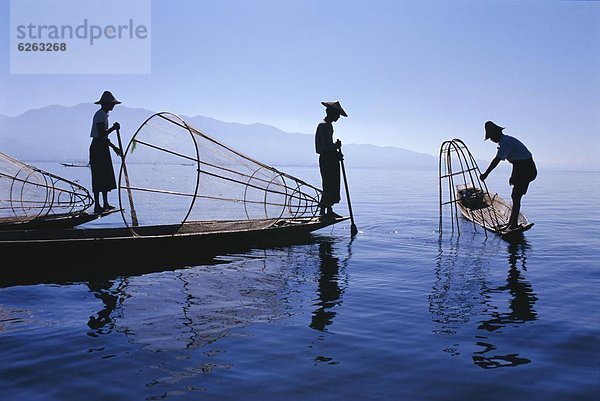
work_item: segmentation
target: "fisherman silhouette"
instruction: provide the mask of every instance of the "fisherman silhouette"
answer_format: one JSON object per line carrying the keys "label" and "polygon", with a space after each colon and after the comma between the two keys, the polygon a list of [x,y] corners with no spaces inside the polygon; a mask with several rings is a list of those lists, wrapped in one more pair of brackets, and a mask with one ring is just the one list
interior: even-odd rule
{"label": "fisherman silhouette", "polygon": [[[112,132],[119,129],[120,125],[117,121],[109,129],[108,122],[108,113],[113,109],[115,105],[122,103],[114,98],[111,92],[105,90],[100,99],[94,103],[100,104],[101,108],[94,114],[90,136],[92,140],[89,151],[89,160],[91,169],[92,181],[92,190],[94,194],[95,206],[94,213],[99,214],[116,208],[108,203],[108,192],[117,188],[109,147],[111,147],[117,155],[121,156],[121,150],[110,142],[108,135]],[[100,206],[100,192],[103,196],[103,206]]]}
{"label": "fisherman silhouette", "polygon": [[499,144],[497,153],[485,172],[480,177],[481,181],[485,181],[492,170],[503,160],[508,160],[512,165],[512,173],[508,184],[513,186],[511,196],[513,205],[507,228],[511,230],[518,228],[518,220],[521,204],[521,199],[527,192],[529,184],[537,177],[537,169],[530,151],[517,139],[503,133],[504,127],[500,127],[490,120],[485,123],[485,140],[490,139],[495,143]]}
{"label": "fisherman silhouette", "polygon": [[333,139],[333,122],[336,122],[340,116],[348,117],[338,100],[334,102],[321,102],[326,108],[326,115],[324,119],[317,127],[315,137],[315,147],[316,151],[319,155],[319,164],[322,181],[323,194],[319,205],[321,216],[331,218],[342,217],[333,211],[333,205],[340,202],[340,160],[342,160],[342,154],[338,151],[341,147],[341,141],[338,139],[334,144]]}

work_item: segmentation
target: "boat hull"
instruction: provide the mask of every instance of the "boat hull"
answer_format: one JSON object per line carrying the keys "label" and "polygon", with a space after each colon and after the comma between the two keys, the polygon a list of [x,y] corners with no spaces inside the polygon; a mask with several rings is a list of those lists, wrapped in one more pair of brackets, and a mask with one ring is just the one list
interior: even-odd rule
{"label": "boat hull", "polygon": [[74,281],[119,275],[133,275],[173,269],[211,262],[215,256],[249,249],[287,245],[297,243],[306,243],[312,232],[346,220],[344,217],[336,219],[322,220],[318,218],[264,221],[254,224],[247,224],[235,230],[235,222],[205,223],[200,222],[177,225],[150,226],[139,229],[135,232],[126,227],[110,228],[78,228],[50,230],[28,230],[0,232],[0,252],[4,255],[13,255],[11,264],[5,259],[2,270],[0,284],[6,285],[27,282],[51,282],[69,280]]}
{"label": "boat hull", "polygon": [[95,220],[117,212],[120,210],[114,209],[98,214],[88,213],[84,211],[70,214],[52,215],[43,216],[29,220],[18,218],[6,218],[0,220],[0,231],[15,230],[32,230],[55,229],[65,229],[88,223]]}
{"label": "boat hull", "polygon": [[519,230],[506,230],[511,212],[512,206],[497,194],[492,195],[485,193],[479,201],[471,204],[466,204],[461,201],[461,191],[458,190],[456,196],[459,200],[457,203],[458,208],[463,216],[468,220],[482,227],[487,230],[497,233],[504,237],[510,237],[530,229],[533,225],[522,212],[519,213],[518,220]]}

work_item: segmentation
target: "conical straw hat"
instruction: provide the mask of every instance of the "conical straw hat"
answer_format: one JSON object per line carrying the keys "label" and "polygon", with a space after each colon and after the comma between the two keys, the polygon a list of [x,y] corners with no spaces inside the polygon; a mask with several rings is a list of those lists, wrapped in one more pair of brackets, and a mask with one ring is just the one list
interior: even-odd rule
{"label": "conical straw hat", "polygon": [[348,117],[347,113],[345,111],[342,107],[339,101],[331,102],[333,101],[325,102],[326,101],[321,102],[324,107],[331,108],[339,112],[341,116]]}
{"label": "conical straw hat", "polygon": [[112,94],[110,91],[104,91],[104,92],[101,97],[100,100],[96,101],[95,104],[108,104],[106,103],[120,104],[121,102],[117,100],[116,99]]}

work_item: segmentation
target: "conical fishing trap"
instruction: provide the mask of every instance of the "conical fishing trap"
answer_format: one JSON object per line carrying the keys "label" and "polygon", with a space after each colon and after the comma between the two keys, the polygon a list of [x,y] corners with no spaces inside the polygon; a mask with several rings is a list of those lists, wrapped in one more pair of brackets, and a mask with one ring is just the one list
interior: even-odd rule
{"label": "conical fishing trap", "polygon": [[81,212],[93,205],[93,200],[87,190],[82,186],[76,183],[42,170],[34,166],[24,163],[0,152],[0,227],[9,227],[13,225],[36,221],[42,222],[61,217],[67,217]]}
{"label": "conical fishing trap", "polygon": [[153,115],[142,124],[130,141],[125,152],[119,178],[119,200],[124,221],[136,233],[136,227],[164,224],[183,224],[187,222],[252,222],[253,227],[268,226],[280,219],[294,219],[317,216],[321,190],[301,180],[255,160],[227,146],[188,124],[181,118],[171,113],[162,112]]}
{"label": "conical fishing trap", "polygon": [[[485,182],[480,179],[481,172],[473,156],[463,141],[457,138],[442,142],[439,157],[439,233],[442,234],[443,224],[443,214],[445,209],[450,208],[451,231],[457,230],[460,235],[459,214],[472,222],[475,231],[478,225],[484,228],[484,232],[487,237],[487,230],[500,233],[506,228],[512,209],[512,205],[501,198],[497,193],[491,195]],[[525,215],[519,212],[518,223],[524,226],[530,226],[529,222]]]}

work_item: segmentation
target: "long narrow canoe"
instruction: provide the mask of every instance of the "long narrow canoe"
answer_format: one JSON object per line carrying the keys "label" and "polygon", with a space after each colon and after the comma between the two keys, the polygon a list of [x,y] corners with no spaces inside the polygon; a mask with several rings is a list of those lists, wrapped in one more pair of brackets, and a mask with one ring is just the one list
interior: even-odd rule
{"label": "long narrow canoe", "polygon": [[84,211],[72,213],[46,215],[31,219],[25,219],[14,217],[0,219],[0,231],[13,230],[30,230],[37,229],[41,230],[50,229],[61,229],[72,228],[76,226],[84,224],[120,211],[116,209],[112,210],[97,214]]}
{"label": "long narrow canoe", "polygon": [[508,223],[512,209],[512,205],[496,194],[491,195],[483,190],[463,185],[458,185],[456,195],[458,208],[464,217],[487,230],[497,233],[504,237],[508,237],[516,235],[530,229],[534,224],[530,222],[524,214],[520,212],[518,218],[518,228],[513,230],[508,230]]}
{"label": "long narrow canoe", "polygon": [[[346,220],[348,217],[325,219],[316,217],[289,219],[269,219],[246,221],[187,222],[179,225],[161,225],[140,227],[134,232],[126,227],[100,228],[87,228],[81,227],[62,229],[0,231],[0,253],[5,257],[0,274],[0,281],[9,282],[23,278],[34,278],[43,282],[54,277],[63,277],[74,280],[86,280],[97,276],[141,274],[194,264],[223,253],[234,252],[255,247],[273,246],[307,240],[312,232]],[[13,262],[9,262],[6,255],[12,255]]]}

